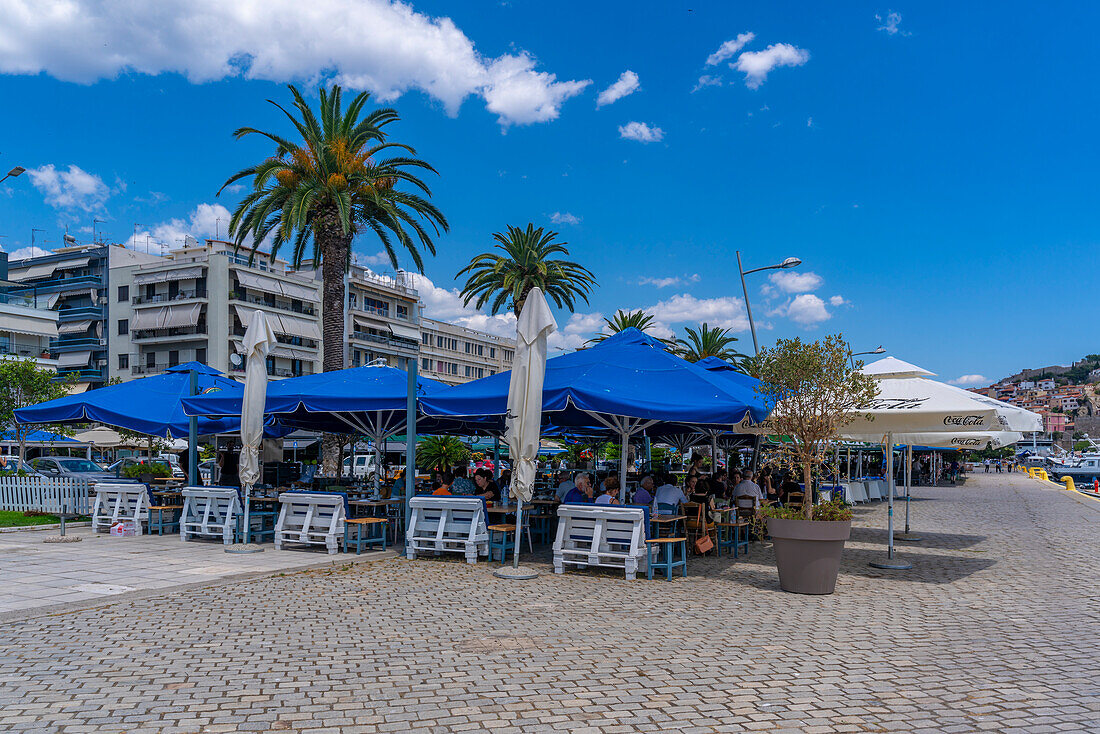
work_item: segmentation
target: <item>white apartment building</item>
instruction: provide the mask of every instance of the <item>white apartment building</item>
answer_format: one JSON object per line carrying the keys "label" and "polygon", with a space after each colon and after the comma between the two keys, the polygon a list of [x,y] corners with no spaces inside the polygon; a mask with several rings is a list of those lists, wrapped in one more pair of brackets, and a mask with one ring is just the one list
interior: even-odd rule
{"label": "white apartment building", "polygon": [[450,384],[460,384],[511,369],[516,347],[516,341],[464,327],[428,318],[421,318],[420,374]]}
{"label": "white apartment building", "polygon": [[57,370],[59,361],[51,357],[51,342],[58,338],[58,311],[36,306],[34,295],[10,292],[11,283],[0,281],[0,360],[32,359],[39,367]]}
{"label": "white apartment building", "polygon": [[230,375],[243,376],[242,340],[253,312],[260,309],[274,329],[279,343],[268,358],[267,371],[273,379],[310,374],[321,370],[321,334],[318,281],[288,270],[285,262],[259,251],[249,265],[250,251],[235,252],[233,243],[207,239],[205,244],[193,243],[151,263],[112,269],[109,310],[109,367],[111,376],[127,379],[163,372],[166,368],[190,361],[199,361]]}

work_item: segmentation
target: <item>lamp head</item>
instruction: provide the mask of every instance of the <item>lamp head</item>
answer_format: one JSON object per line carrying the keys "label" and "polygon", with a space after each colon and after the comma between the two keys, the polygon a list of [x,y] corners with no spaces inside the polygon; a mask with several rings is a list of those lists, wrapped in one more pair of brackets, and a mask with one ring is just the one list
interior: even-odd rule
{"label": "lamp head", "polygon": [[796,267],[802,264],[802,262],[799,258],[793,257],[789,257],[782,262],[779,267],[783,269],[788,269]]}
{"label": "lamp head", "polygon": [[871,352],[869,353],[877,355],[885,353],[886,351],[883,346],[880,345],[880,346]]}
{"label": "lamp head", "polygon": [[10,177],[17,177],[21,175],[21,174],[25,172],[25,167],[17,166],[11,169],[7,175]]}

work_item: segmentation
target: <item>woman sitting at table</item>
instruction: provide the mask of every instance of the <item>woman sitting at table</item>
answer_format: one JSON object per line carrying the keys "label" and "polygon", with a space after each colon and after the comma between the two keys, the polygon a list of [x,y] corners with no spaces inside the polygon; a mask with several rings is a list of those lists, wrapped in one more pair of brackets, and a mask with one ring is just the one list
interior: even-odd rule
{"label": "woman sitting at table", "polygon": [[475,495],[480,496],[487,501],[500,501],[500,492],[498,486],[492,477],[492,470],[483,468],[476,471],[474,476],[475,490]]}
{"label": "woman sitting at table", "polygon": [[618,498],[620,484],[617,476],[611,475],[606,478],[603,483],[603,489],[599,497],[596,498],[595,504],[600,505],[616,505],[620,504]]}
{"label": "woman sitting at table", "polygon": [[474,482],[468,478],[468,470],[466,464],[457,465],[451,470],[455,478],[451,490],[454,495],[474,495],[476,488]]}
{"label": "woman sitting at table", "polygon": [[705,458],[700,454],[697,453],[692,456],[691,464],[687,472],[687,477],[698,477],[702,476],[702,465]]}
{"label": "woman sitting at table", "polygon": [[712,493],[709,481],[705,478],[690,477],[690,475],[685,482],[685,489],[690,501],[703,506],[709,516],[716,508],[716,503],[714,494]]}
{"label": "woman sitting at table", "polygon": [[726,469],[719,469],[711,476],[710,483],[711,491],[718,499],[728,499],[728,484],[727,480],[728,476]]}

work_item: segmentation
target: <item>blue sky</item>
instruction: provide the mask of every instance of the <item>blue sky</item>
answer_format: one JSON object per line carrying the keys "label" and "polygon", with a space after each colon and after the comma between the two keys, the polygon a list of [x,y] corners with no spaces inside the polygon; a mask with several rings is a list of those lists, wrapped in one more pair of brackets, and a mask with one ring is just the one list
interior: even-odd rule
{"label": "blue sky", "polygon": [[[702,321],[732,327],[751,351],[734,251],[752,268],[797,255],[805,264],[773,281],[767,273],[751,275],[750,294],[761,341],[842,331],[857,351],[878,346],[954,381],[976,382],[1098,351],[1091,291],[1097,260],[1097,46],[1091,38],[1100,10],[1084,4],[1000,5],[835,3],[807,14],[804,4],[526,2],[393,5],[382,0],[163,2],[137,8],[75,0],[75,13],[52,12],[53,1],[0,0],[0,169],[22,164],[32,172],[0,185],[0,245],[11,254],[29,247],[33,226],[38,246],[57,247],[64,229],[87,240],[94,217],[110,240],[177,246],[184,235],[210,236],[240,194],[214,194],[231,172],[270,152],[259,140],[233,142],[230,132],[242,125],[287,130],[267,98],[285,101],[287,80],[313,88],[320,79],[374,92],[403,115],[394,133],[439,168],[434,197],[453,225],[420,284],[430,315],[504,332],[511,324],[461,307],[453,275],[508,224],[552,225],[601,282],[590,303],[559,317],[558,347],[575,346],[617,308],[648,308],[670,333]],[[366,263],[377,263],[378,246],[365,236],[355,245]]]}

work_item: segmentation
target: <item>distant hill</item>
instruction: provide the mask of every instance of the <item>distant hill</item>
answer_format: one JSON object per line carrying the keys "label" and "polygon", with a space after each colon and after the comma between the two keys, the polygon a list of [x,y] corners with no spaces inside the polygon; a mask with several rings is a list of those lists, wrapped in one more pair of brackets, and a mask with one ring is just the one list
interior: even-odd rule
{"label": "distant hill", "polygon": [[1025,369],[1014,375],[1003,379],[997,382],[1018,382],[1024,380],[1033,380],[1047,378],[1055,378],[1059,384],[1079,385],[1100,381],[1100,354],[1090,354],[1068,366],[1055,365],[1033,369]]}

